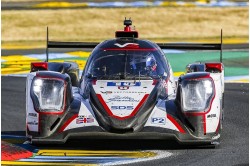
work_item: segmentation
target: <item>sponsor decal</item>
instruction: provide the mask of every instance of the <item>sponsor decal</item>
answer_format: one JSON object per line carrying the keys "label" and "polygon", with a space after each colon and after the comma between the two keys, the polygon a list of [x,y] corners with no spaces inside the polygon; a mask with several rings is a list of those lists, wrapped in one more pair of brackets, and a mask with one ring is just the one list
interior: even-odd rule
{"label": "sponsor decal", "polygon": [[33,117],[37,117],[37,113],[28,113],[28,116]]}
{"label": "sponsor decal", "polygon": [[139,48],[139,44],[135,43],[128,43],[122,44],[116,43],[113,45],[115,45],[121,48],[128,47],[134,47],[132,48],[137,47]]}
{"label": "sponsor decal", "polygon": [[162,117],[153,117],[152,116],[151,121],[152,124],[156,124],[165,125],[166,121],[166,118]]}
{"label": "sponsor decal", "polygon": [[112,91],[101,91],[102,94],[112,94]]}
{"label": "sponsor decal", "polygon": [[129,88],[129,86],[118,86],[118,89],[123,90],[128,90]]}
{"label": "sponsor decal", "polygon": [[210,114],[206,116],[208,117],[206,118],[212,118],[216,117],[216,114]]}
{"label": "sponsor decal", "polygon": [[36,121],[32,121],[34,122],[29,122],[26,124],[31,125],[38,125],[38,122]]}
{"label": "sponsor decal", "polygon": [[107,86],[141,86],[141,82],[107,82]]}
{"label": "sponsor decal", "polygon": [[135,108],[132,106],[111,106],[111,109],[114,110],[132,110]]}
{"label": "sponsor decal", "polygon": [[118,96],[116,96],[113,98],[108,99],[108,102],[106,103],[111,102],[138,102],[141,100],[137,100],[131,97],[126,96],[122,97]]}
{"label": "sponsor decal", "polygon": [[89,123],[93,123],[94,121],[94,119],[92,115],[87,116],[83,115],[78,115],[77,119],[76,120],[76,124]]}
{"label": "sponsor decal", "polygon": [[115,91],[112,93],[117,93],[121,94],[121,93],[134,94],[145,94],[148,92],[135,91]]}

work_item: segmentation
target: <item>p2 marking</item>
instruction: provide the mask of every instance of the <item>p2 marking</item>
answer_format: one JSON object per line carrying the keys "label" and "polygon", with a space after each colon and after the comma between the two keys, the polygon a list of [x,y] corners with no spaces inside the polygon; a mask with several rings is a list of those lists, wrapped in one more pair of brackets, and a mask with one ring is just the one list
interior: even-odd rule
{"label": "p2 marking", "polygon": [[166,123],[166,118],[160,117],[153,117],[152,116],[151,121],[152,124],[156,124],[165,125]]}

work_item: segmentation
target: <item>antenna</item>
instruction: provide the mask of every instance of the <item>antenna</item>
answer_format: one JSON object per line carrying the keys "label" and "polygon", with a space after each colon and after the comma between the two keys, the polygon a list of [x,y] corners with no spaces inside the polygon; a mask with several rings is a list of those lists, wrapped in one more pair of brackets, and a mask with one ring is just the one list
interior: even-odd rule
{"label": "antenna", "polygon": [[220,61],[222,64],[222,52],[223,40],[222,36],[223,34],[223,30],[221,28],[221,41],[220,54]]}
{"label": "antenna", "polygon": [[49,57],[48,56],[48,47],[49,33],[48,27],[47,25],[47,30],[46,43],[46,58],[45,62],[48,62]]}

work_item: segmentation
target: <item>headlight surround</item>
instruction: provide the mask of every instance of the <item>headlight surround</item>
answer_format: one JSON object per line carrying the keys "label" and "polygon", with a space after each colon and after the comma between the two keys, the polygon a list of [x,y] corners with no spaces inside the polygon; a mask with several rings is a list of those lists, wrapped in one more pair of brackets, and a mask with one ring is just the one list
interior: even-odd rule
{"label": "headlight surround", "polygon": [[215,92],[214,91],[214,86],[213,81],[211,78],[208,78],[204,79],[197,79],[183,80],[182,85],[181,83],[182,97],[182,105],[183,111],[188,112],[205,112],[207,108],[208,108],[213,97]]}
{"label": "headlight surround", "polygon": [[32,88],[31,93],[33,93],[33,99],[35,99],[35,101],[34,103],[37,108],[40,112],[53,112],[58,113],[62,112],[64,107],[65,89],[65,84],[64,80],[57,79],[53,78],[42,78],[38,77],[34,79],[31,88]]}

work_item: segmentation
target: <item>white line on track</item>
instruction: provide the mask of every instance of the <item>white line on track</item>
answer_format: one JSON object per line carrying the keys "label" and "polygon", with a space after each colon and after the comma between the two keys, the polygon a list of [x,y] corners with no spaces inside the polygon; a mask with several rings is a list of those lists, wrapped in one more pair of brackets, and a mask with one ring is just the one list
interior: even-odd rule
{"label": "white line on track", "polygon": [[120,165],[129,164],[142,162],[156,160],[164,158],[167,158],[173,155],[173,153],[167,151],[159,150],[151,150],[149,151],[141,151],[144,152],[153,152],[157,154],[156,156],[147,158],[141,158],[130,160],[119,161],[104,163],[106,164],[101,164],[101,166],[109,166]]}

